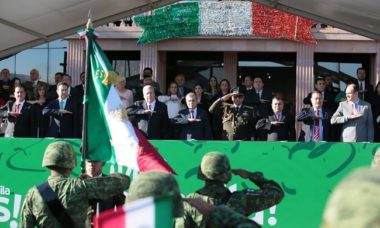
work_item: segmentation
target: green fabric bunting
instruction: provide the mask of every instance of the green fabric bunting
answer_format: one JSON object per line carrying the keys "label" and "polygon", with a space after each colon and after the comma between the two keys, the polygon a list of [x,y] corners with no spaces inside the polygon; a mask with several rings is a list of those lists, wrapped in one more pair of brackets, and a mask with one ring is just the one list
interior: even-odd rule
{"label": "green fabric bunting", "polygon": [[194,36],[199,34],[199,6],[198,2],[187,2],[183,3],[179,3],[170,5],[153,11],[153,15],[145,16],[136,16],[134,20],[136,24],[144,29],[144,31],[138,41],[138,44],[150,43],[155,41],[168,39],[178,37],[190,36]]}

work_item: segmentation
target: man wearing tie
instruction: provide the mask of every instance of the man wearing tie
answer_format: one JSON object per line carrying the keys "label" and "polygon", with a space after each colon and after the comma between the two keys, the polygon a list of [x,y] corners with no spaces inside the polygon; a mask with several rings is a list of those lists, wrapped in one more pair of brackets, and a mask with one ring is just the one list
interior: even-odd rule
{"label": "man wearing tie", "polygon": [[357,84],[349,84],[346,89],[346,94],[347,100],[340,103],[338,108],[334,114],[331,119],[331,124],[342,124],[342,131],[341,140],[344,142],[373,142],[374,138],[374,132],[373,119],[371,105],[367,102],[359,99],[359,92]]}
{"label": "man wearing tie", "polygon": [[185,117],[185,121],[181,121],[181,127],[180,139],[185,140],[190,138],[197,140],[211,140],[211,129],[209,121],[208,113],[204,110],[200,108],[197,108],[197,99],[195,94],[191,92],[186,95],[186,104],[188,108],[180,111],[179,114],[181,117]]}
{"label": "man wearing tie", "polygon": [[256,130],[262,130],[266,131],[267,135],[267,141],[296,141],[295,131],[294,116],[291,116],[283,112],[284,104],[282,98],[278,97],[274,97],[272,100],[272,109],[274,114],[267,117],[259,120],[256,125]]}
{"label": "man wearing tie", "polygon": [[77,102],[68,96],[68,86],[65,82],[60,82],[57,86],[57,90],[58,98],[50,102],[43,110],[43,115],[49,117],[49,126],[47,130],[47,137],[66,138],[80,138],[79,114],[78,109]]}
{"label": "man wearing tie", "polygon": [[184,98],[185,97],[187,93],[191,92],[191,90],[186,87],[185,84],[185,76],[182,74],[177,74],[174,79],[178,86],[178,90],[181,98]]}
{"label": "man wearing tie", "polygon": [[[35,121],[32,120],[32,106],[27,102],[25,102],[26,90],[24,86],[20,85],[15,87],[14,96],[16,100],[14,101],[8,101],[4,106],[0,107],[0,112],[8,111],[7,112],[8,123],[5,132],[5,137],[33,137],[32,133],[35,126]],[[2,121],[1,117],[4,114],[0,114],[0,122]]]}
{"label": "man wearing tie", "polygon": [[322,107],[323,101],[321,92],[317,91],[312,91],[311,98],[312,107],[302,109],[302,111],[296,115],[296,120],[302,122],[303,122],[302,129],[299,137],[299,141],[312,142],[327,141],[331,141],[332,138],[331,133],[330,116],[330,112],[326,109]]}
{"label": "man wearing tie", "polygon": [[359,91],[358,90],[359,99],[371,103],[374,95],[374,90],[372,85],[368,83],[366,83],[366,72],[364,68],[358,68],[357,71],[357,75]]}
{"label": "man wearing tie", "polygon": [[156,100],[155,92],[155,88],[151,85],[147,85],[143,87],[143,92],[144,100],[137,101],[131,106],[127,107],[128,116],[133,124],[137,126],[140,131],[149,139],[167,139],[169,134],[168,130],[169,128],[169,119],[167,110],[167,106],[163,103]]}

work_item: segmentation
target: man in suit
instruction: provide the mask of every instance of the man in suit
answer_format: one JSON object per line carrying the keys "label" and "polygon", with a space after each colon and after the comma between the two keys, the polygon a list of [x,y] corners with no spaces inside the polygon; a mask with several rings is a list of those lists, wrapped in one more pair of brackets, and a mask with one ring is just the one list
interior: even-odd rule
{"label": "man in suit", "polygon": [[181,128],[180,139],[185,140],[193,139],[198,140],[211,140],[211,129],[209,121],[208,113],[204,110],[200,108],[197,108],[197,99],[195,94],[191,92],[186,95],[186,104],[188,108],[180,111],[179,114],[185,121],[181,121]]}
{"label": "man in suit", "polygon": [[76,138],[80,137],[79,126],[79,115],[76,101],[69,97],[68,96],[68,86],[65,82],[60,82],[57,86],[57,90],[58,98],[50,102],[43,110],[43,115],[49,117],[49,126],[47,130],[47,137],[66,138]]}
{"label": "man in suit", "polygon": [[62,79],[63,73],[59,72],[55,73],[55,84],[50,86],[49,87],[48,93],[47,94],[47,98],[49,101],[57,99],[58,96],[56,91],[57,89],[57,84],[62,81]]}
{"label": "man in suit", "polygon": [[311,93],[311,99],[312,107],[308,108],[304,108],[301,112],[296,115],[296,120],[303,122],[302,130],[299,137],[299,141],[312,142],[327,141],[331,141],[331,132],[330,117],[330,113],[327,109],[322,107],[323,100],[322,95],[319,91],[316,90]]}
{"label": "man in suit", "polygon": [[[323,102],[322,104],[323,108],[327,108],[330,112],[336,109],[335,104],[335,97],[330,93],[326,91],[326,83],[324,78],[320,77],[319,76],[316,80],[315,85],[315,90],[319,91],[321,93]],[[303,99],[303,103],[307,105],[312,105],[311,100],[311,94],[313,93],[309,93],[307,97]]]}
{"label": "man in suit", "polygon": [[85,78],[85,72],[82,72],[80,75],[80,84],[78,84],[78,85],[74,87],[74,90],[73,95],[75,96],[79,103],[82,103],[84,94]]}
{"label": "man in suit", "polygon": [[191,89],[187,88],[185,85],[185,76],[182,74],[177,74],[175,77],[174,81],[176,82],[178,86],[178,90],[181,98],[184,98],[190,91],[191,93]]}
{"label": "man in suit", "polygon": [[169,121],[167,109],[167,106],[163,103],[156,100],[155,91],[154,87],[150,85],[146,85],[143,89],[144,100],[136,101],[134,105],[127,107],[127,111],[132,123],[134,123],[143,134],[149,139],[164,139],[168,138]]}
{"label": "man in suit", "polygon": [[272,100],[272,109],[274,114],[267,117],[259,120],[256,125],[256,129],[264,130],[267,134],[267,141],[296,141],[295,130],[294,116],[291,116],[283,112],[284,104],[282,98],[278,97],[274,97]]}
{"label": "man in suit", "polygon": [[338,108],[334,114],[331,119],[331,124],[342,124],[342,131],[341,140],[344,142],[373,142],[374,138],[374,133],[373,118],[372,114],[371,105],[367,102],[359,99],[359,90],[357,84],[349,84],[346,89],[346,94],[347,100],[340,103]]}
{"label": "man in suit", "polygon": [[374,88],[370,83],[366,82],[366,73],[365,69],[360,67],[360,68],[357,69],[358,89],[359,99],[362,100],[366,101],[370,103],[371,103],[374,96]]}
{"label": "man in suit", "polygon": [[[16,101],[8,101],[4,106],[0,107],[0,112],[6,111],[7,113],[8,122],[7,126],[5,130],[5,137],[33,137],[32,133],[34,128],[36,127],[35,123],[32,119],[32,105],[25,101],[26,94],[26,90],[24,86],[20,85],[15,87],[14,96]],[[2,120],[0,116],[0,123]]]}
{"label": "man in suit", "polygon": [[49,87],[48,84],[39,80],[39,71],[36,69],[32,69],[30,72],[30,81],[25,82],[24,84],[25,90],[26,88],[27,98],[29,100],[36,100],[37,96],[37,92],[35,88],[39,85],[41,84],[42,85],[46,87],[44,88],[48,88]]}
{"label": "man in suit", "polygon": [[[234,140],[251,140],[254,138],[255,128],[255,117],[256,119],[254,107],[243,105],[245,94],[245,89],[241,87],[237,87],[232,89],[230,93],[218,99],[210,106],[209,111],[211,113],[218,113],[217,116],[222,116],[221,120],[223,125],[223,134],[222,139],[231,141]],[[226,102],[232,98],[232,104]]]}

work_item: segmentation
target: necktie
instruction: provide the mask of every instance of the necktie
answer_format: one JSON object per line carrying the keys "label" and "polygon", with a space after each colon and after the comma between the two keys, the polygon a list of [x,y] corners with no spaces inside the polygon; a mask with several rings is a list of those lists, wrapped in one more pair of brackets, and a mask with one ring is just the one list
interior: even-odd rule
{"label": "necktie", "polygon": [[194,110],[191,110],[190,113],[190,118],[194,119],[195,118],[194,115]]}
{"label": "necktie", "polygon": [[363,82],[360,82],[359,85],[359,90],[362,91],[363,91]]}
{"label": "necktie", "polygon": [[151,108],[151,104],[148,105],[148,110],[151,110],[152,106]]}
{"label": "necktie", "polygon": [[277,121],[280,121],[281,119],[281,114],[279,112],[277,115],[276,113],[276,117]]}
{"label": "necktie", "polygon": [[15,108],[15,112],[18,113],[20,113],[20,104],[16,104]]}
{"label": "necktie", "polygon": [[318,142],[320,139],[319,118],[318,119],[319,113],[318,109],[315,113],[314,124],[313,132],[314,134],[314,142]]}
{"label": "necktie", "polygon": [[239,107],[236,107],[236,113],[239,113],[240,109]]}
{"label": "necktie", "polygon": [[59,101],[59,106],[62,111],[64,108],[64,101]]}

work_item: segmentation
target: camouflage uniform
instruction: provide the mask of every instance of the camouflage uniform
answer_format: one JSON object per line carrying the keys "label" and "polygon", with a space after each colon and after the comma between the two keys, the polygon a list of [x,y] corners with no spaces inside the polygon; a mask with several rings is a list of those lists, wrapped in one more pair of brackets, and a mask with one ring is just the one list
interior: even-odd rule
{"label": "camouflage uniform", "polygon": [[[214,205],[225,205],[231,209],[243,215],[247,216],[251,214],[268,208],[279,203],[283,199],[284,195],[283,191],[279,185],[274,181],[265,179],[261,172],[254,172],[248,179],[261,188],[259,190],[247,189],[231,193],[228,188],[225,187],[223,183],[227,183],[231,178],[231,168],[227,157],[223,154],[219,152],[210,152],[203,157],[198,173],[198,178],[202,180],[212,180],[208,183],[205,186],[194,193],[189,194],[188,198],[200,198]],[[184,215],[181,219],[177,219],[176,227],[206,227],[207,220],[197,209],[188,204],[184,204]]]}
{"label": "camouflage uniform", "polygon": [[225,102],[223,102],[221,98],[217,100],[210,106],[209,111],[213,114],[215,111],[216,116],[222,116],[223,132],[222,139],[231,141],[234,140],[250,140],[254,134],[255,126],[255,115],[254,108],[250,106],[242,105],[239,109],[232,104]]}
{"label": "camouflage uniform", "polygon": [[[141,173],[131,184],[127,197],[126,202],[128,203],[140,199],[151,196],[157,197],[169,194],[173,194],[173,213],[174,217],[179,217],[183,215],[183,202],[181,199],[179,188],[177,183],[175,179],[172,175],[161,172],[155,171],[151,171],[149,172]],[[261,227],[254,222],[226,207],[222,206],[214,207],[214,209],[208,217],[208,222],[207,226],[213,228],[213,227],[217,228],[221,227],[254,228]]]}
{"label": "camouflage uniform", "polygon": [[[70,178],[69,176],[52,171],[52,173],[48,178],[49,185],[56,194],[59,200],[77,226],[80,227],[85,227],[85,222],[89,205],[88,203],[89,199],[105,199],[120,193],[129,186],[130,180],[128,176],[121,174],[114,174],[104,177],[93,178],[82,180],[78,178]],[[57,220],[43,200],[36,187],[32,187],[27,194],[22,209],[20,227],[62,227]],[[48,146],[45,152],[42,165],[47,168],[54,166],[66,169],[73,169],[76,165],[76,156],[71,145],[65,142],[54,142]]]}
{"label": "camouflage uniform", "polygon": [[379,195],[380,189],[380,179],[379,170],[376,168],[359,168],[351,173],[339,183],[330,196],[327,202],[323,217],[322,228],[345,228],[349,227],[372,228],[378,228],[380,224],[380,199]]}

